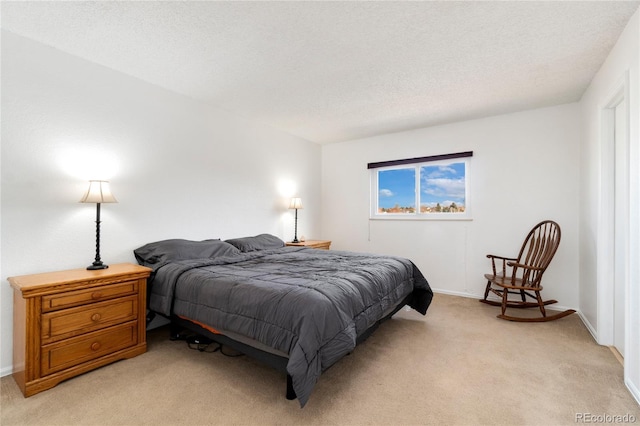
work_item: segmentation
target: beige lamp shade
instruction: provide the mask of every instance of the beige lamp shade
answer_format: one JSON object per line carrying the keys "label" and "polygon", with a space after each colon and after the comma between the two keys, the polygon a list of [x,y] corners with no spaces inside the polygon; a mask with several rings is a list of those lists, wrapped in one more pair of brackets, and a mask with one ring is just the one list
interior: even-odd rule
{"label": "beige lamp shade", "polygon": [[84,203],[116,203],[118,202],[115,198],[111,192],[110,186],[108,181],[90,180],[89,187],[87,191],[79,202]]}
{"label": "beige lamp shade", "polygon": [[302,209],[303,207],[301,198],[296,198],[298,197],[294,198],[291,198],[289,209]]}

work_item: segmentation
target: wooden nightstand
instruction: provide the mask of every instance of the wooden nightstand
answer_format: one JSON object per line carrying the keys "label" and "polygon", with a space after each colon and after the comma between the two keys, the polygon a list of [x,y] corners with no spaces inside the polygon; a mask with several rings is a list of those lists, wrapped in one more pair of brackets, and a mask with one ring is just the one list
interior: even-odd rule
{"label": "wooden nightstand", "polygon": [[13,343],[13,375],[23,394],[27,397],[55,386],[62,381],[118,360],[132,357],[146,352],[146,282],[151,270],[145,267],[132,264],[118,264],[102,270],[77,269],[7,278],[14,290],[13,321],[14,332]]}
{"label": "wooden nightstand", "polygon": [[290,242],[284,243],[288,246],[292,246],[305,247],[328,250],[330,249],[331,241],[327,240],[307,240],[305,241],[296,243]]}

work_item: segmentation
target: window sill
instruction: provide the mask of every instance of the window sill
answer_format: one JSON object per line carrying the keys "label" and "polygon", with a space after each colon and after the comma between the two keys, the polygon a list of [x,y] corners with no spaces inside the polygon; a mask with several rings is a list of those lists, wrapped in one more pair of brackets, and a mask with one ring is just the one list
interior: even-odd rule
{"label": "window sill", "polygon": [[464,216],[453,216],[449,214],[440,214],[438,215],[434,214],[429,216],[423,215],[418,216],[410,215],[405,216],[399,215],[370,216],[369,220],[378,221],[471,221],[474,219],[471,217],[466,215]]}

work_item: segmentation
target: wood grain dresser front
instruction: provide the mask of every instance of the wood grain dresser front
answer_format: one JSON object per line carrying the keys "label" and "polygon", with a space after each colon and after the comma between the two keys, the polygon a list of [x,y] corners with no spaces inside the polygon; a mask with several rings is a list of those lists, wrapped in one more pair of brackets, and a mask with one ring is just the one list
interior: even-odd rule
{"label": "wood grain dresser front", "polygon": [[131,264],[118,264],[102,270],[79,269],[13,277],[8,279],[14,290],[14,332],[13,375],[18,385],[26,397],[53,387],[62,381],[118,360],[135,356],[146,352],[146,281],[150,273],[149,268]]}

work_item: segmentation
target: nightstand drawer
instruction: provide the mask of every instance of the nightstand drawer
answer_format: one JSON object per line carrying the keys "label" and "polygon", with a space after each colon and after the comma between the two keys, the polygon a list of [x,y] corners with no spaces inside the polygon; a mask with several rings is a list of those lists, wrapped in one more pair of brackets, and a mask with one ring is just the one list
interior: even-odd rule
{"label": "nightstand drawer", "polygon": [[129,297],[72,308],[48,313],[42,315],[41,335],[43,344],[45,344],[65,338],[97,330],[136,319],[138,315],[138,301],[136,296],[129,296]]}
{"label": "nightstand drawer", "polygon": [[42,297],[42,311],[47,312],[101,301],[115,298],[137,293],[138,281],[130,281],[128,282],[92,288],[88,290],[71,291]]}
{"label": "nightstand drawer", "polygon": [[110,354],[137,344],[137,322],[131,322],[126,324],[118,326],[102,331],[96,332],[48,345],[42,346],[41,373],[43,376],[78,365],[91,360]]}

